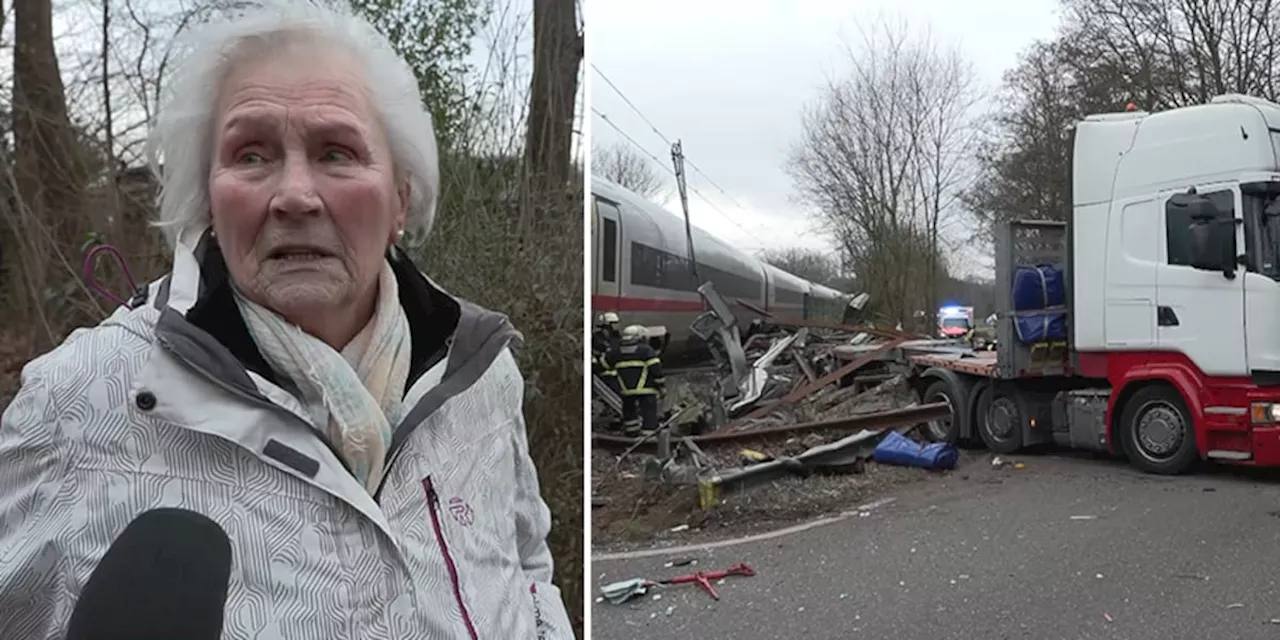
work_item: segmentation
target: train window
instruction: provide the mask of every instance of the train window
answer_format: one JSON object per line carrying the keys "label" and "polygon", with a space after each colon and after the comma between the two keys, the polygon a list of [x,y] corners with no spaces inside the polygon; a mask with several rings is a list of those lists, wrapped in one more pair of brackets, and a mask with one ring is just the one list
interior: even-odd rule
{"label": "train window", "polygon": [[601,273],[602,280],[606,282],[616,282],[617,250],[617,221],[604,217],[602,227],[603,243]]}
{"label": "train window", "polygon": [[[634,285],[678,291],[694,292],[701,282],[695,282],[687,258],[670,253],[633,241],[631,245],[631,278]],[[698,267],[698,278],[703,282],[710,280],[720,294],[729,297],[755,299],[761,295],[761,281],[725,271],[699,262]]]}
{"label": "train window", "polygon": [[798,305],[803,304],[806,295],[802,292],[780,286],[775,287],[775,299],[778,304]]}
{"label": "train window", "polygon": [[636,285],[663,289],[688,290],[680,286],[680,273],[683,262],[676,256],[633,241],[631,245],[631,282]]}
{"label": "train window", "polygon": [[602,233],[601,242],[602,246],[599,258],[602,262],[600,271],[602,282],[616,282],[618,265],[618,221],[621,217],[621,213],[617,205],[609,201],[596,197],[593,203],[601,222]]}

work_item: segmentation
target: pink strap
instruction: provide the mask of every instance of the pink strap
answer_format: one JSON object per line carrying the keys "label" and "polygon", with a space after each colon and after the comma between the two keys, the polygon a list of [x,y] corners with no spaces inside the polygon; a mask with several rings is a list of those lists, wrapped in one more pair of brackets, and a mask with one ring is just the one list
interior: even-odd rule
{"label": "pink strap", "polygon": [[96,259],[101,252],[107,252],[114,258],[121,268],[133,296],[139,294],[139,288],[123,256],[117,248],[111,245],[100,244],[90,249],[86,254],[83,267],[83,278],[89,287],[121,306],[128,306],[129,301],[117,295],[102,285],[95,279],[94,274]]}

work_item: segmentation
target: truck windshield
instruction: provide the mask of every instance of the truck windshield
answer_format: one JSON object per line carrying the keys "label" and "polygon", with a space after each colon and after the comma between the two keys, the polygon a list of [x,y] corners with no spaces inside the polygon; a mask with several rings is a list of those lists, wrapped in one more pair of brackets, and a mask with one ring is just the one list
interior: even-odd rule
{"label": "truck windshield", "polygon": [[944,318],[941,323],[942,328],[969,328],[969,319],[962,317],[954,317],[952,318]]}

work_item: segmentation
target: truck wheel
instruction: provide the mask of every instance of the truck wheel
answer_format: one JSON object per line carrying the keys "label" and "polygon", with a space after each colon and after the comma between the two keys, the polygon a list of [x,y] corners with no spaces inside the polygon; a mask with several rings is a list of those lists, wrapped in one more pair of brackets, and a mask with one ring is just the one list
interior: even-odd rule
{"label": "truck wheel", "polygon": [[921,395],[921,404],[930,404],[940,402],[945,402],[951,407],[951,417],[923,422],[926,437],[933,442],[942,442],[954,445],[959,440],[960,430],[959,418],[956,408],[961,404],[952,396],[956,393],[945,380],[936,380],[931,383]]}
{"label": "truck wheel", "polygon": [[994,386],[984,393],[980,401],[978,415],[978,431],[982,440],[990,451],[1001,454],[1013,454],[1022,448],[1022,411],[1016,395],[1016,390],[999,386]]}
{"label": "truck wheel", "polygon": [[1189,470],[1199,459],[1192,418],[1179,393],[1173,389],[1162,385],[1141,388],[1127,401],[1121,415],[1120,434],[1122,447],[1131,463],[1145,472],[1166,475],[1176,475]]}

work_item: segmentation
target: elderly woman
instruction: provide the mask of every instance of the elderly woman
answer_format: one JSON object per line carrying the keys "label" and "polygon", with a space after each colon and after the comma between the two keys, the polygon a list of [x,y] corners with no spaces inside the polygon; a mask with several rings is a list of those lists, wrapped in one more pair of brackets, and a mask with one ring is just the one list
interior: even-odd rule
{"label": "elderly woman", "polygon": [[83,585],[116,536],[141,512],[165,506],[203,513],[227,531],[233,553],[223,637],[304,639],[571,638],[572,632],[552,576],[552,560],[545,541],[551,522],[528,451],[521,410],[523,383],[509,348],[519,335],[503,316],[450,296],[418,271],[396,245],[404,234],[430,231],[438,194],[437,150],[415,78],[379,32],[342,11],[305,4],[242,13],[226,24],[203,26],[169,83],[171,91],[151,138],[153,168],[162,176],[160,220],[175,244],[173,271],[95,328],[75,332],[58,349],[29,363],[0,428],[0,638],[61,638]]}

